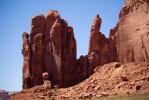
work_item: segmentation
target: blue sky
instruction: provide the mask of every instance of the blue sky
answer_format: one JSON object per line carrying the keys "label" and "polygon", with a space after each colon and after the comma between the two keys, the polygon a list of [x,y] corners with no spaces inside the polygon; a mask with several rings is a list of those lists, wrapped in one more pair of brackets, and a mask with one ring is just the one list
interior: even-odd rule
{"label": "blue sky", "polygon": [[90,27],[93,20],[94,16],[98,14],[101,16],[102,20],[101,32],[105,34],[108,38],[110,28],[113,28],[116,24],[118,22],[118,18],[120,10],[121,9],[123,4],[123,0],[0,0],[0,89],[4,89],[10,91],[18,91],[22,89],[22,66],[23,60],[21,52],[22,46],[22,32],[27,31],[25,32],[30,32],[30,30],[31,18],[36,15],[42,14],[46,14],[50,9],[53,10],[58,10],[60,14],[63,19],[67,20],[68,24],[72,26],[74,28],[74,32],[77,43],[77,54],[78,58],[81,55],[86,55],[88,51],[88,45],[90,33]]}

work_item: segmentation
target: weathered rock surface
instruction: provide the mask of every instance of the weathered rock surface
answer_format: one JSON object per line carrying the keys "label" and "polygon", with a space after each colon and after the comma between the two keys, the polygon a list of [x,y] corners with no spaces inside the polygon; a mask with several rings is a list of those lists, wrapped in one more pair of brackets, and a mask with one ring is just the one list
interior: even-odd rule
{"label": "weathered rock surface", "polygon": [[30,38],[31,54],[30,58],[31,60],[30,65],[31,69],[31,73],[32,81],[33,85],[38,85],[43,84],[42,78],[42,74],[44,70],[43,63],[43,51],[44,37],[45,21],[45,17],[42,15],[38,15],[40,16],[36,16],[32,18],[31,29]]}
{"label": "weathered rock surface", "polygon": [[101,23],[102,22],[100,17],[99,16],[98,14],[97,17],[96,15],[91,26],[90,42],[89,43],[89,51],[88,55],[96,54],[98,60],[93,62],[97,62],[96,66],[97,65],[101,65],[111,62],[116,61],[116,53],[117,55],[116,51],[117,53],[116,48],[116,36],[114,36],[115,34],[114,35],[114,30],[115,29],[111,30],[110,37],[108,38],[105,37],[104,34],[103,35],[100,31]]}
{"label": "weathered rock surface", "polygon": [[87,78],[92,74],[93,74],[94,70],[96,67],[97,66],[99,65],[99,56],[93,52],[89,55],[84,56],[80,56],[80,57],[81,58],[77,59],[76,64],[76,77],[75,78],[77,79],[74,79],[78,81],[77,82],[83,81],[83,80]]}
{"label": "weathered rock surface", "polygon": [[100,31],[101,23],[101,18],[99,16],[98,14],[97,17],[96,15],[91,26],[90,40],[89,45],[89,53],[93,52],[94,51],[98,51],[99,49],[99,45],[98,40],[99,42],[99,36],[102,34],[98,31]]}
{"label": "weathered rock surface", "polygon": [[24,57],[23,72],[23,88],[28,88],[37,85],[43,84],[42,74],[45,72],[48,72],[49,78],[53,86],[54,85],[64,86],[68,86],[73,83],[74,83],[75,76],[75,72],[76,56],[76,42],[74,36],[73,29],[70,25],[69,27],[67,23],[65,20],[61,19],[59,13],[56,11],[52,11],[51,9],[46,16],[42,15],[36,16],[32,18],[32,24],[30,36],[26,33],[23,33],[23,48],[22,52]]}
{"label": "weathered rock surface", "polygon": [[93,66],[89,66],[88,58],[87,54],[86,56],[81,56],[79,57],[81,58],[77,59],[76,64],[76,77],[75,78],[77,79],[74,79],[78,82],[79,82],[87,78],[87,76],[88,78],[90,74],[91,75],[93,71],[94,70],[90,68]]}
{"label": "weathered rock surface", "polygon": [[25,32],[24,32],[22,36],[23,40],[23,44],[22,53],[24,58],[23,69],[23,81],[24,85],[23,83],[23,88],[28,88],[32,87],[31,72],[30,62],[30,58],[31,54],[30,56],[31,50],[29,42],[29,34]]}
{"label": "weathered rock surface", "polygon": [[118,41],[117,40],[118,52],[118,61],[123,62],[138,62],[149,61],[149,0],[125,0],[125,4],[122,10],[121,11],[120,16],[120,20],[118,24],[118,31],[117,35]]}
{"label": "weathered rock surface", "polygon": [[68,26],[67,22],[65,20],[58,18],[57,18],[51,29],[50,34],[51,47],[52,51],[53,58],[55,62],[55,66],[53,66],[55,71],[54,79],[53,81],[54,83],[60,85],[58,86],[63,86],[68,85],[72,82],[73,84],[74,76],[73,77],[72,73],[75,73],[75,69],[76,53],[76,42],[74,38],[74,35],[72,27]]}
{"label": "weathered rock surface", "polygon": [[45,45],[44,49],[44,53],[45,51],[44,56],[44,65],[45,69],[49,74],[50,76],[48,77],[52,78],[51,75],[53,75],[54,72],[53,69],[55,65],[54,64],[54,59],[52,55],[52,50],[50,40],[50,32],[53,25],[57,18],[61,17],[60,16],[58,12],[59,11],[49,11],[47,15],[45,17],[45,30],[44,43],[44,47]]}

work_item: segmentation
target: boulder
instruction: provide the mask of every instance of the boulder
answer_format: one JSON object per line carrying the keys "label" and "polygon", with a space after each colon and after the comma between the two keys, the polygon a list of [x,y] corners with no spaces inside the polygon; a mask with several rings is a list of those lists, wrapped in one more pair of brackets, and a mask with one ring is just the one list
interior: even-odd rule
{"label": "boulder", "polygon": [[51,84],[50,80],[49,79],[49,74],[46,72],[45,71],[42,75],[43,80],[44,84],[45,85],[43,85],[45,90],[50,89],[52,87]]}
{"label": "boulder", "polygon": [[45,71],[42,75],[43,80],[49,80],[49,74],[46,72]]}

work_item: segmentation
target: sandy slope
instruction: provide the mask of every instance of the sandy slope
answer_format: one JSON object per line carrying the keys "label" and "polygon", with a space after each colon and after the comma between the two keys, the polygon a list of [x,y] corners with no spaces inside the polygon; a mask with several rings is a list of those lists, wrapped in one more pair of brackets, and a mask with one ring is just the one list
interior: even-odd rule
{"label": "sandy slope", "polygon": [[11,100],[38,100],[43,99],[47,100],[50,98],[62,99],[63,98],[69,98],[69,97],[74,98],[93,97],[109,96],[114,95],[137,94],[135,93],[138,93],[143,94],[149,92],[149,64],[148,62],[140,63],[136,63],[122,64],[115,62],[114,63],[106,64],[102,66],[98,66],[95,70],[95,73],[92,75],[87,79],[79,84],[76,85],[72,87],[66,88],[57,89],[45,90],[44,91],[43,86],[38,86],[30,89],[24,90],[21,92],[17,94],[11,96]]}

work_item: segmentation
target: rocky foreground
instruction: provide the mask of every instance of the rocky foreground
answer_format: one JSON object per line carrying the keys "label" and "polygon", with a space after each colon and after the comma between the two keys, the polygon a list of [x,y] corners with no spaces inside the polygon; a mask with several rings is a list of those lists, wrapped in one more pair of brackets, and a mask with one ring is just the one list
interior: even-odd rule
{"label": "rocky foreground", "polygon": [[87,79],[79,84],[76,85],[71,87],[66,88],[62,88],[58,89],[57,88],[45,90],[44,87],[44,85],[37,86],[29,89],[25,89],[19,93],[17,94],[12,95],[10,99],[13,100],[36,100],[43,99],[47,100],[52,99],[64,99],[68,98],[79,99],[91,97],[99,97],[117,95],[136,94],[141,94],[148,93],[149,91],[149,62],[135,63],[122,64],[120,63],[115,62],[113,63],[106,64],[102,66],[98,66],[94,71],[94,74],[92,75]]}

